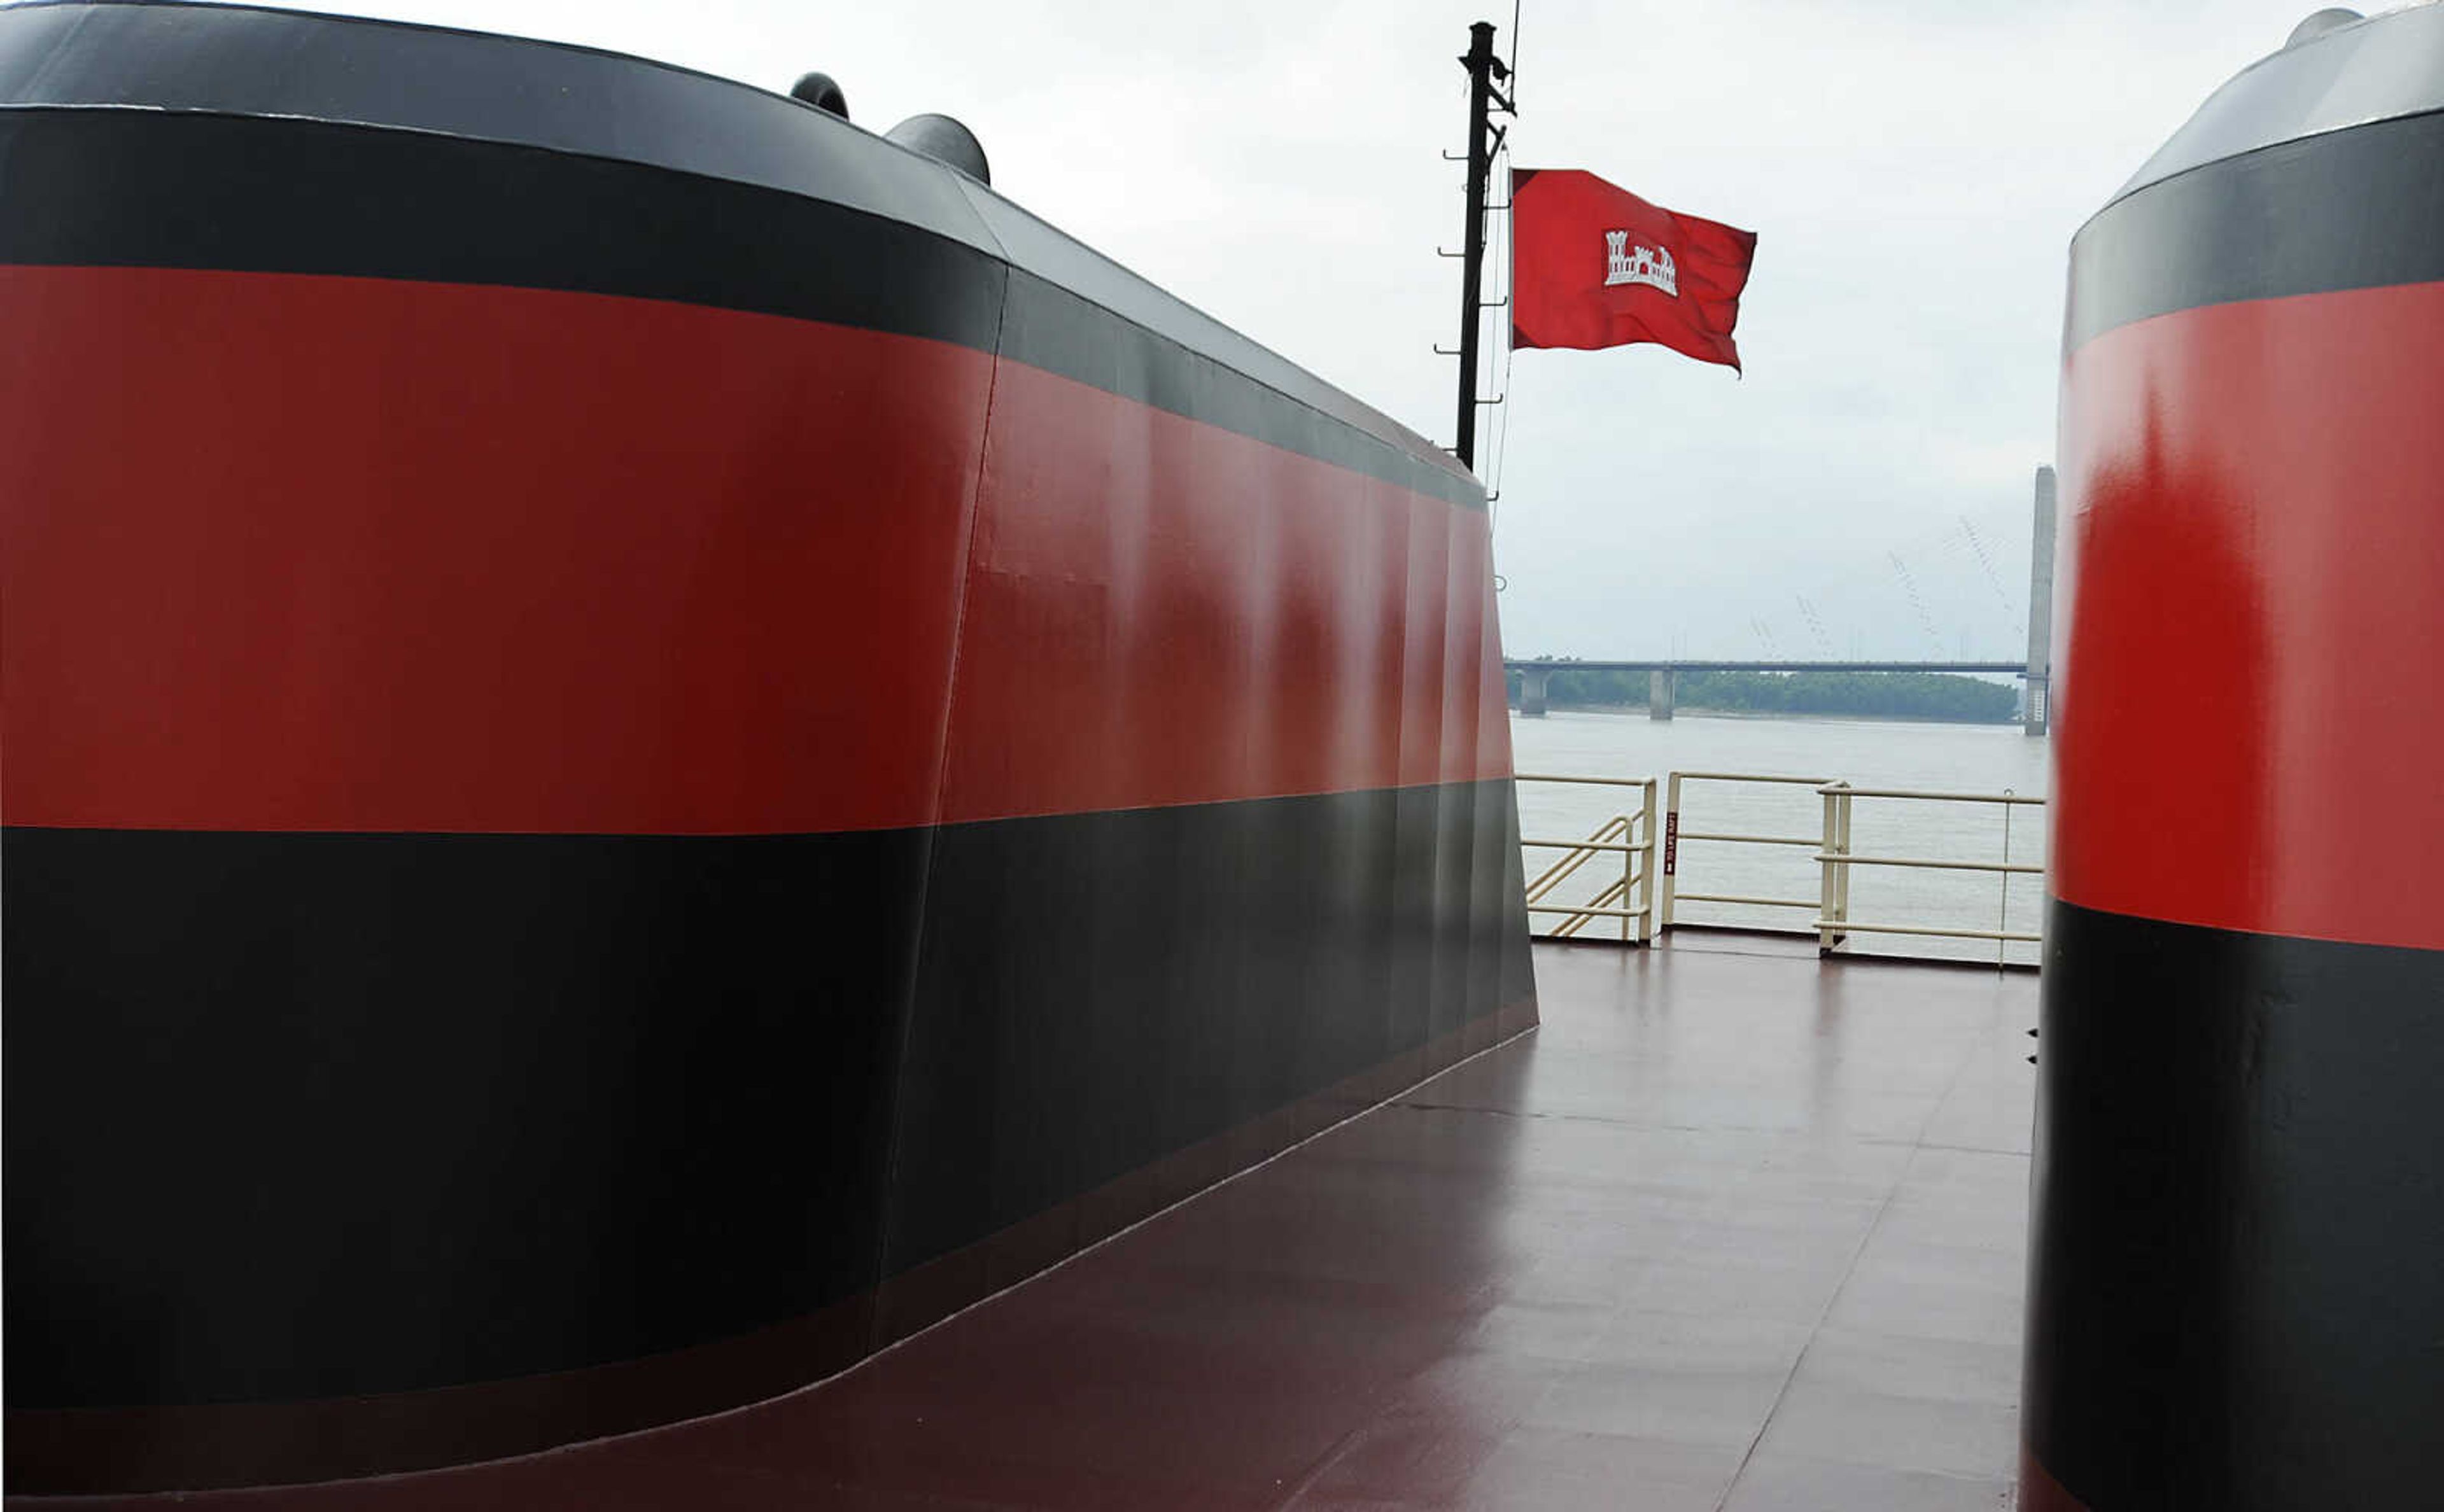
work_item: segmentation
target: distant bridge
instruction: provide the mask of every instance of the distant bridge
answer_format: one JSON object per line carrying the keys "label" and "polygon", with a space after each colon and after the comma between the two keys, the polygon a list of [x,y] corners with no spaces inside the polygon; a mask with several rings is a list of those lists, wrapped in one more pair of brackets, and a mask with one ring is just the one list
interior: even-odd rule
{"label": "distant bridge", "polygon": [[1525,673],[1563,671],[1624,672],[1750,672],[1771,673],[1832,672],[1863,673],[1929,673],[2027,675],[2029,670],[2023,660],[1936,660],[1916,661],[1858,660],[1716,660],[1677,658],[1657,660],[1514,658],[1505,660],[1506,670]]}
{"label": "distant bridge", "polygon": [[2029,682],[2027,727],[2032,734],[2044,732],[2046,673],[2021,660],[1938,660],[1917,661],[1836,660],[1588,659],[1505,659],[1505,670],[1522,674],[1521,714],[1540,718],[1547,711],[1549,677],[1556,672],[1645,672],[1649,673],[1649,712],[1654,720],[1673,719],[1678,673],[1685,672],[1824,673],[1918,673],[2009,674]]}
{"label": "distant bridge", "polygon": [[1546,712],[1548,681],[1554,672],[1648,672],[1650,717],[1673,719],[1677,674],[1683,672],[1838,673],[1917,673],[2006,674],[2025,679],[2027,688],[2023,728],[2031,735],[2046,733],[2049,711],[2049,657],[2055,535],[2055,476],[2052,467],[2040,467],[2034,480],[2027,656],[2020,660],[1928,660],[1918,661],[1824,660],[1598,659],[1577,660],[1505,658],[1505,669],[1523,674],[1521,714],[1540,718]]}

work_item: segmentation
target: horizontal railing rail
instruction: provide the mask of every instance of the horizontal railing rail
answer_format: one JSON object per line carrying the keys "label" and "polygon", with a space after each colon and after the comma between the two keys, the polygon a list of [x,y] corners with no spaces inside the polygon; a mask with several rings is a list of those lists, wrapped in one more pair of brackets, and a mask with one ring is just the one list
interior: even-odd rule
{"label": "horizontal railing rail", "polygon": [[[2042,943],[2040,932],[2010,927],[2012,878],[2043,875],[2043,864],[2011,858],[2013,814],[2045,805],[2045,798],[2004,792],[1856,786],[1841,780],[1792,774],[1696,770],[1669,772],[1660,782],[1662,802],[1658,826],[1657,780],[1548,773],[1519,773],[1517,782],[1598,786],[1639,794],[1635,810],[1613,815],[1583,839],[1523,837],[1523,851],[1559,851],[1560,857],[1535,874],[1526,889],[1532,931],[1546,938],[1584,938],[1596,920],[1619,920],[1620,943],[1644,945],[1673,929],[1694,926],[1677,915],[1681,904],[1708,904],[1804,914],[1776,932],[1815,933],[1823,954],[1841,949],[1854,936],[1993,941],[1998,965],[2009,964],[2009,946]],[[1854,845],[1855,805],[1861,799],[1895,802],[1987,806],[1999,812],[2002,822],[2001,858],[1898,854],[1893,847],[1863,852]],[[1996,879],[1996,908],[1991,927],[1944,918],[1861,918],[1851,913],[1851,876],[1861,867],[1991,876]],[[1805,850],[1820,877],[1815,896],[1781,895],[1768,891],[1698,891],[1683,889],[1682,841]],[[1691,784],[1801,788],[1819,795],[1823,820],[1814,834],[1773,833],[1768,829],[1681,827]],[[1561,898],[1556,891],[1602,858],[1620,856],[1620,873],[1581,902]],[[1558,919],[1549,929],[1534,930],[1537,919]]]}
{"label": "horizontal railing rail", "polygon": [[[1633,791],[1641,799],[1636,812],[1614,815],[1583,840],[1522,837],[1522,850],[1561,850],[1562,856],[1527,883],[1526,898],[1532,934],[1537,916],[1560,915],[1560,921],[1544,937],[1575,938],[1599,918],[1619,920],[1620,943],[1645,946],[1655,937],[1655,889],[1657,784],[1654,779],[1615,779],[1570,775],[1517,774],[1516,782],[1595,785]],[[1599,857],[1615,853],[1622,857],[1621,873],[1580,904],[1546,901],[1563,884]]]}
{"label": "horizontal railing rail", "polygon": [[[2008,949],[2013,943],[2041,944],[2041,932],[2009,929],[2009,888],[2012,876],[2043,872],[2043,867],[2009,862],[2014,809],[2043,806],[2045,800],[2007,790],[1999,793],[1855,786],[1843,782],[1830,782],[1818,788],[1824,806],[1824,846],[1815,857],[1822,870],[1821,909],[1815,922],[1821,953],[1829,953],[1852,934],[1994,941],[1998,967],[2008,964]],[[1954,857],[1861,857],[1852,850],[1853,803],[1859,799],[1994,806],[2002,816],[2002,853],[2000,860],[1989,862]],[[1910,921],[1860,920],[1850,916],[1850,873],[1860,865],[1990,873],[1998,876],[1996,921],[1991,930]]]}
{"label": "horizontal railing rail", "polygon": [[1685,902],[1785,910],[1817,910],[1820,899],[1800,899],[1750,894],[1687,892],[1679,888],[1679,843],[1685,840],[1744,845],[1820,848],[1824,843],[1822,835],[1795,836],[1747,833],[1728,830],[1682,830],[1679,820],[1687,784],[1693,783],[1821,787],[1829,778],[1716,770],[1687,770],[1668,773],[1664,829],[1664,854],[1660,909],[1662,929],[1675,929],[1678,905]]}

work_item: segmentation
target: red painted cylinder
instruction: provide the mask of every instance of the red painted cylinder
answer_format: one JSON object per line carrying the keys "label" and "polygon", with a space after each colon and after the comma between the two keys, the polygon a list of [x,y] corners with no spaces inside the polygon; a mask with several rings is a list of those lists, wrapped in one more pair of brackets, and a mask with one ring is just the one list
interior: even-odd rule
{"label": "red painted cylinder", "polygon": [[2433,758],[2444,737],[2444,9],[2429,8],[2309,33],[2230,83],[2073,241],[2063,389],[2052,898],[2046,959],[2024,1423],[2027,1505],[2124,1509],[2430,1505],[2444,1494],[2444,924],[2433,877],[2444,810]]}

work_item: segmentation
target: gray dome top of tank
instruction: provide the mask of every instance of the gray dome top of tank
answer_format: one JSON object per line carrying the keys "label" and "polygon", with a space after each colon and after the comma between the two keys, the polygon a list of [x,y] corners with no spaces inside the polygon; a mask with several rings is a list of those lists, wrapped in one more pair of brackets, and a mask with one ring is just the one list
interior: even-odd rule
{"label": "gray dome top of tank", "polygon": [[2216,90],[2114,196],[2116,200],[2197,166],[2287,141],[2378,121],[2444,110],[2444,3],[2428,2],[2364,18],[2339,7],[2317,11],[2303,20],[2282,48],[2241,71]]}
{"label": "gray dome top of tank", "polygon": [[0,108],[136,108],[289,119],[435,134],[619,159],[805,195],[918,227],[1032,273],[1347,427],[1458,488],[1479,487],[1448,452],[1035,216],[920,143],[877,135],[810,101],[687,68],[603,49],[434,26],[198,0],[33,0],[0,6]]}

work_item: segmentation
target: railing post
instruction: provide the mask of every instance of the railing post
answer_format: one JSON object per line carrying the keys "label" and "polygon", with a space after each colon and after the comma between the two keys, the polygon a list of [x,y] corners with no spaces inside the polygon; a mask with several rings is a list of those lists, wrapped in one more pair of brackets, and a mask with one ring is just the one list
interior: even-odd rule
{"label": "railing post", "polygon": [[1841,789],[1847,784],[1836,783],[1820,789],[1823,799],[1823,838],[1819,928],[1820,955],[1828,954],[1847,936],[1838,927],[1846,917],[1847,889],[1847,861],[1850,797]]}
{"label": "railing post", "polygon": [[1639,944],[1651,945],[1655,937],[1655,928],[1657,799],[1657,783],[1650,777],[1643,782],[1642,832],[1642,849],[1640,855]]}
{"label": "railing post", "polygon": [[1682,793],[1682,774],[1676,770],[1668,774],[1668,788],[1663,837],[1662,891],[1659,928],[1665,933],[1674,928],[1676,883],[1676,851]]}
{"label": "railing post", "polygon": [[1823,841],[1821,855],[1819,929],[1820,955],[1829,954],[1833,948],[1832,923],[1836,894],[1834,868],[1838,837],[1838,796],[1828,788],[1821,790],[1823,808]]}
{"label": "railing post", "polygon": [[1619,919],[1620,942],[1625,945],[1631,941],[1631,922],[1627,914],[1631,905],[1631,891],[1636,857],[1634,821],[1627,816],[1616,816],[1615,821],[1620,828],[1622,876],[1619,883],[1620,915]]}
{"label": "railing post", "polygon": [[[1998,874],[2000,882],[1997,925],[1997,964],[1999,968],[2008,964],[2008,940],[1999,937],[2009,931],[2008,913],[2009,899],[2011,827],[2013,804],[2007,802],[2002,804],[2004,823],[2001,864],[2007,869]],[[2012,796],[2014,790],[2007,788],[2004,793],[2007,799]]]}

